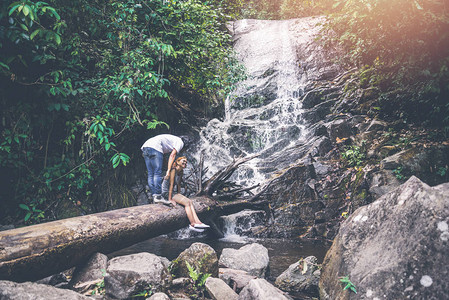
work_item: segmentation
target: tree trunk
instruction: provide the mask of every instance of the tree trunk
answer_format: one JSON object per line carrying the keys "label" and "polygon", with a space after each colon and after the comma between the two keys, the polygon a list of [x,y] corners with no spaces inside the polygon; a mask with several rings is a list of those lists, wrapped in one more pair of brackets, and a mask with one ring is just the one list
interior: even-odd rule
{"label": "tree trunk", "polygon": [[[31,280],[37,280],[73,267],[85,261],[88,257],[97,252],[106,254],[148,239],[177,230],[189,224],[184,208],[179,204],[175,209],[159,204],[151,204],[110,211],[40,224],[0,232],[0,279],[10,280],[19,282]],[[194,197],[195,208],[199,216],[205,220],[209,217],[232,213],[246,208],[255,207],[261,203],[250,203],[246,201],[240,201],[220,203],[207,197]]]}

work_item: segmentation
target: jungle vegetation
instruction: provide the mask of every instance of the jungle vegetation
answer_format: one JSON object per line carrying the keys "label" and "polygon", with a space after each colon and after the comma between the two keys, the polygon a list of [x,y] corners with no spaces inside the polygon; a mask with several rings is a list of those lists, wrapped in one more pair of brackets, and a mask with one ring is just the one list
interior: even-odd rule
{"label": "jungle vegetation", "polygon": [[[379,95],[377,105],[381,116],[440,129],[449,136],[449,4],[443,0],[227,0],[75,0],[19,1],[7,0],[0,3],[0,133],[0,213],[1,223],[32,224],[68,216],[67,206],[75,207],[79,213],[90,213],[133,204],[127,192],[111,182],[126,184],[133,181],[120,170],[142,164],[138,147],[153,132],[176,129],[186,121],[175,111],[180,102],[188,106],[210,108],[223,98],[244,73],[233,55],[231,37],[226,28],[226,22],[242,18],[283,19],[325,14],[328,18],[321,36],[324,44],[343,48],[344,54],[338,63],[358,67],[358,88],[375,89]],[[121,195],[121,201],[116,201],[108,192]]]}

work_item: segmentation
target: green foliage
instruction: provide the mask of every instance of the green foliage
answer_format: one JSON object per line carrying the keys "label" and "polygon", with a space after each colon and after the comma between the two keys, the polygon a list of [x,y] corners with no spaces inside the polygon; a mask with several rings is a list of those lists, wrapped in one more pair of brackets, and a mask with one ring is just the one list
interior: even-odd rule
{"label": "green foliage", "polygon": [[348,276],[344,276],[346,277],[339,277],[339,281],[343,284],[345,285],[343,289],[344,290],[348,289],[357,294],[356,288],[354,284],[350,281]]}
{"label": "green foliage", "polygon": [[353,167],[362,165],[366,157],[364,143],[360,146],[353,145],[345,148],[345,151],[341,154],[343,159],[347,161],[348,165]]}
{"label": "green foliage", "polygon": [[26,214],[24,218],[25,223],[26,222],[35,223],[39,223],[39,221],[45,217],[44,214],[45,213],[41,210],[36,208],[37,204],[33,202],[32,201],[29,206],[25,204],[19,204],[19,207],[24,210],[25,210]]}
{"label": "green foliage", "polygon": [[105,291],[104,278],[106,275],[106,271],[105,269],[101,269],[103,278],[100,282],[96,283],[94,288],[91,293],[91,295],[105,295]]}
{"label": "green foliage", "polygon": [[437,174],[442,177],[445,177],[448,173],[449,175],[449,167],[447,166],[443,167],[439,167],[437,171]]}
{"label": "green foliage", "polygon": [[132,296],[131,297],[131,298],[142,297],[145,299],[146,299],[151,296],[153,292],[152,289],[151,285],[149,285],[141,292],[139,292]]}
{"label": "green foliage", "polygon": [[360,67],[360,79],[359,86],[363,88],[371,86],[378,88],[381,92],[378,103],[381,108],[381,117],[401,118],[409,122],[421,123],[425,125],[442,126],[449,132],[449,46],[449,13],[448,8],[444,1],[424,0],[411,1],[407,0],[399,0],[395,1],[381,0],[366,1],[360,0],[337,0],[334,6],[335,11],[331,16],[325,30],[325,35],[329,44],[337,45],[346,54],[341,61],[347,64],[355,64]]}
{"label": "green foliage", "polygon": [[396,168],[392,171],[395,176],[398,180],[405,180],[406,178],[403,173],[403,168],[404,167],[400,166]]}
{"label": "green foliage", "polygon": [[258,19],[287,19],[307,16],[311,16],[323,14],[332,9],[332,4],[334,0],[242,0],[234,1],[227,1],[229,8],[225,11],[235,19],[253,18]]}
{"label": "green foliage", "polygon": [[192,280],[197,291],[201,291],[204,290],[205,283],[207,279],[207,278],[211,276],[211,274],[204,274],[202,273],[192,266],[186,261],[186,265],[189,271],[189,275]]}
{"label": "green foliage", "polygon": [[[53,210],[62,200],[74,203],[84,202],[94,196],[101,180],[118,176],[121,168],[132,163],[142,139],[152,135],[146,131],[170,127],[169,112],[161,111],[171,101],[174,94],[194,94],[207,103],[207,99],[222,98],[243,73],[232,52],[231,40],[224,24],[230,19],[219,1],[210,3],[197,0],[176,1],[108,0],[91,1],[85,0],[3,1],[0,5],[0,102],[2,108],[0,115],[0,165],[2,176],[1,190],[7,201],[0,200],[3,214],[15,214],[22,219],[25,211],[26,223],[35,223],[57,217]],[[103,205],[92,204],[86,211],[95,211]]]}

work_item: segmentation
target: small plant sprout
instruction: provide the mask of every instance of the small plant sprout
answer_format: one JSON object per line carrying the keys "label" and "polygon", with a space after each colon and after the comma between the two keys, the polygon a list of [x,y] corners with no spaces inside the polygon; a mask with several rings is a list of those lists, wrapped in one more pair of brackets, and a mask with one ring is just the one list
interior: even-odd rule
{"label": "small plant sprout", "polygon": [[189,275],[193,282],[195,287],[198,291],[202,291],[204,288],[205,283],[207,279],[207,278],[211,276],[212,275],[207,273],[205,274],[201,273],[201,272],[192,266],[186,261],[186,265],[189,271]]}
{"label": "small plant sprout", "polygon": [[348,276],[344,276],[346,277],[339,277],[340,282],[346,286],[342,289],[344,290],[349,289],[353,292],[357,294],[356,288],[354,284],[350,281]]}

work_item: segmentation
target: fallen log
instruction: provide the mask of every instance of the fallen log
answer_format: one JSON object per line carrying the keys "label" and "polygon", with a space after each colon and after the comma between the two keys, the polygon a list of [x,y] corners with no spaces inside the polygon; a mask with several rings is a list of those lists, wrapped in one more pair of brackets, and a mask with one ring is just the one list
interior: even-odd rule
{"label": "fallen log", "polygon": [[[189,223],[183,207],[179,205],[174,209],[160,204],[151,204],[121,209],[29,226],[0,232],[0,280],[9,280],[19,282],[37,280],[73,267],[83,262],[96,252],[107,254],[153,237],[172,232],[188,225]],[[240,201],[221,203],[207,197],[193,197],[194,205],[199,216],[205,220],[209,217],[228,214],[247,208],[260,206],[262,202],[257,203],[245,201]]]}

